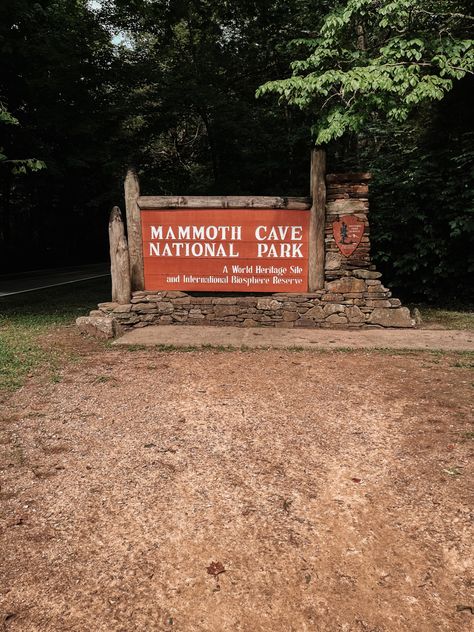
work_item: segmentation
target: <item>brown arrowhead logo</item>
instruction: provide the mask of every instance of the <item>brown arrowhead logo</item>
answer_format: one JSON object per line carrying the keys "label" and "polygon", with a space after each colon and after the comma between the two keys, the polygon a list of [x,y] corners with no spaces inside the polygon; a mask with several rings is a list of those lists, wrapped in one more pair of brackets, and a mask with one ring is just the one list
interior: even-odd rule
{"label": "brown arrowhead logo", "polygon": [[364,231],[364,221],[353,215],[346,215],[341,217],[340,217],[338,221],[334,221],[332,225],[334,238],[337,246],[341,253],[346,257],[352,255],[359,245],[361,241]]}

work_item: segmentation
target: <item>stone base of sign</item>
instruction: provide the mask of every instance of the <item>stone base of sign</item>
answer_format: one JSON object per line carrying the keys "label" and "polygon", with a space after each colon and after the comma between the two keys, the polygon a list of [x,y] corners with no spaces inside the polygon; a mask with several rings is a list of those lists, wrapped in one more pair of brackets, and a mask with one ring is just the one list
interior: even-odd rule
{"label": "stone base of sign", "polygon": [[[87,317],[78,319],[77,324],[82,331],[91,333],[97,322],[97,335],[111,338],[129,329],[159,324],[214,325],[230,325],[239,327],[332,328],[409,328],[415,325],[408,309],[401,306],[400,300],[392,297],[390,291],[379,281],[380,273],[363,269],[355,269],[351,275],[326,282],[324,290],[304,294],[282,293],[262,295],[205,296],[178,291],[134,292],[130,304],[102,303]],[[111,322],[108,327],[104,321]]]}

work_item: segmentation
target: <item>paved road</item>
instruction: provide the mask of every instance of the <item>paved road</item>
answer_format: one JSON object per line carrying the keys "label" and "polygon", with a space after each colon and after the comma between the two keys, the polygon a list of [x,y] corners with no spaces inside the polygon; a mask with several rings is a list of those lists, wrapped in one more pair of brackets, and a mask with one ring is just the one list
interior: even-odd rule
{"label": "paved road", "polygon": [[96,278],[105,277],[110,275],[110,264],[95,264],[85,265],[56,269],[51,269],[31,271],[22,273],[14,273],[0,276],[0,297],[43,289],[87,280]]}
{"label": "paved road", "polygon": [[161,325],[131,330],[114,342],[115,345],[139,344],[144,345],[170,345],[178,347],[194,346],[199,347],[207,345],[258,348],[266,347],[277,348],[333,349],[402,349],[458,351],[474,351],[474,331],[406,329],[395,329],[387,330],[379,329],[352,331],[345,330],[315,329],[240,328],[234,327],[188,326],[171,326]]}

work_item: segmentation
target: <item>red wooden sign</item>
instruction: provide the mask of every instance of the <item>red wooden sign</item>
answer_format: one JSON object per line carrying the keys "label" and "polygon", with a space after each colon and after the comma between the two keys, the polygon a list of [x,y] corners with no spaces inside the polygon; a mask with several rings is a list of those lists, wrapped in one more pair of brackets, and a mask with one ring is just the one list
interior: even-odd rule
{"label": "red wooden sign", "polygon": [[164,210],[142,210],[141,214],[145,280],[145,290],[177,290],[251,292],[307,292],[309,210],[252,209],[229,210],[225,209]]}
{"label": "red wooden sign", "polygon": [[360,243],[364,232],[364,221],[353,215],[346,215],[339,218],[339,221],[333,221],[333,233],[336,244],[339,249],[344,256],[348,257],[356,250]]}

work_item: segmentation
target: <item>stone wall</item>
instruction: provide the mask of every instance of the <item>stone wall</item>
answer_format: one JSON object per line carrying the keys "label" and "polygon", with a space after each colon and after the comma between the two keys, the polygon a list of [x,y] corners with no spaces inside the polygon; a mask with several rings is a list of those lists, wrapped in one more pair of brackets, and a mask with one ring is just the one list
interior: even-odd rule
{"label": "stone wall", "polygon": [[[327,190],[325,240],[326,257],[325,262],[325,276],[328,281],[351,273],[352,270],[359,269],[375,270],[370,257],[370,230],[368,217],[369,209],[369,202],[368,198],[370,174],[366,173],[331,174],[326,177]],[[352,215],[364,222],[364,230],[360,244],[351,256],[345,257],[338,248],[333,233],[333,222],[346,215]]]}
{"label": "stone wall", "polygon": [[[89,316],[78,319],[77,324],[82,331],[105,337],[113,337],[128,329],[150,325],[210,325],[252,327],[371,328],[396,327],[414,327],[414,322],[409,313],[382,283],[370,257],[369,208],[368,195],[370,174],[353,174],[327,175],[327,195],[325,241],[325,289],[305,294],[282,293],[267,295],[257,294],[211,295],[174,291],[134,292],[129,304],[101,303]],[[342,254],[334,238],[333,223],[346,216],[355,216],[363,226],[363,231],[359,245],[349,257]]]}

